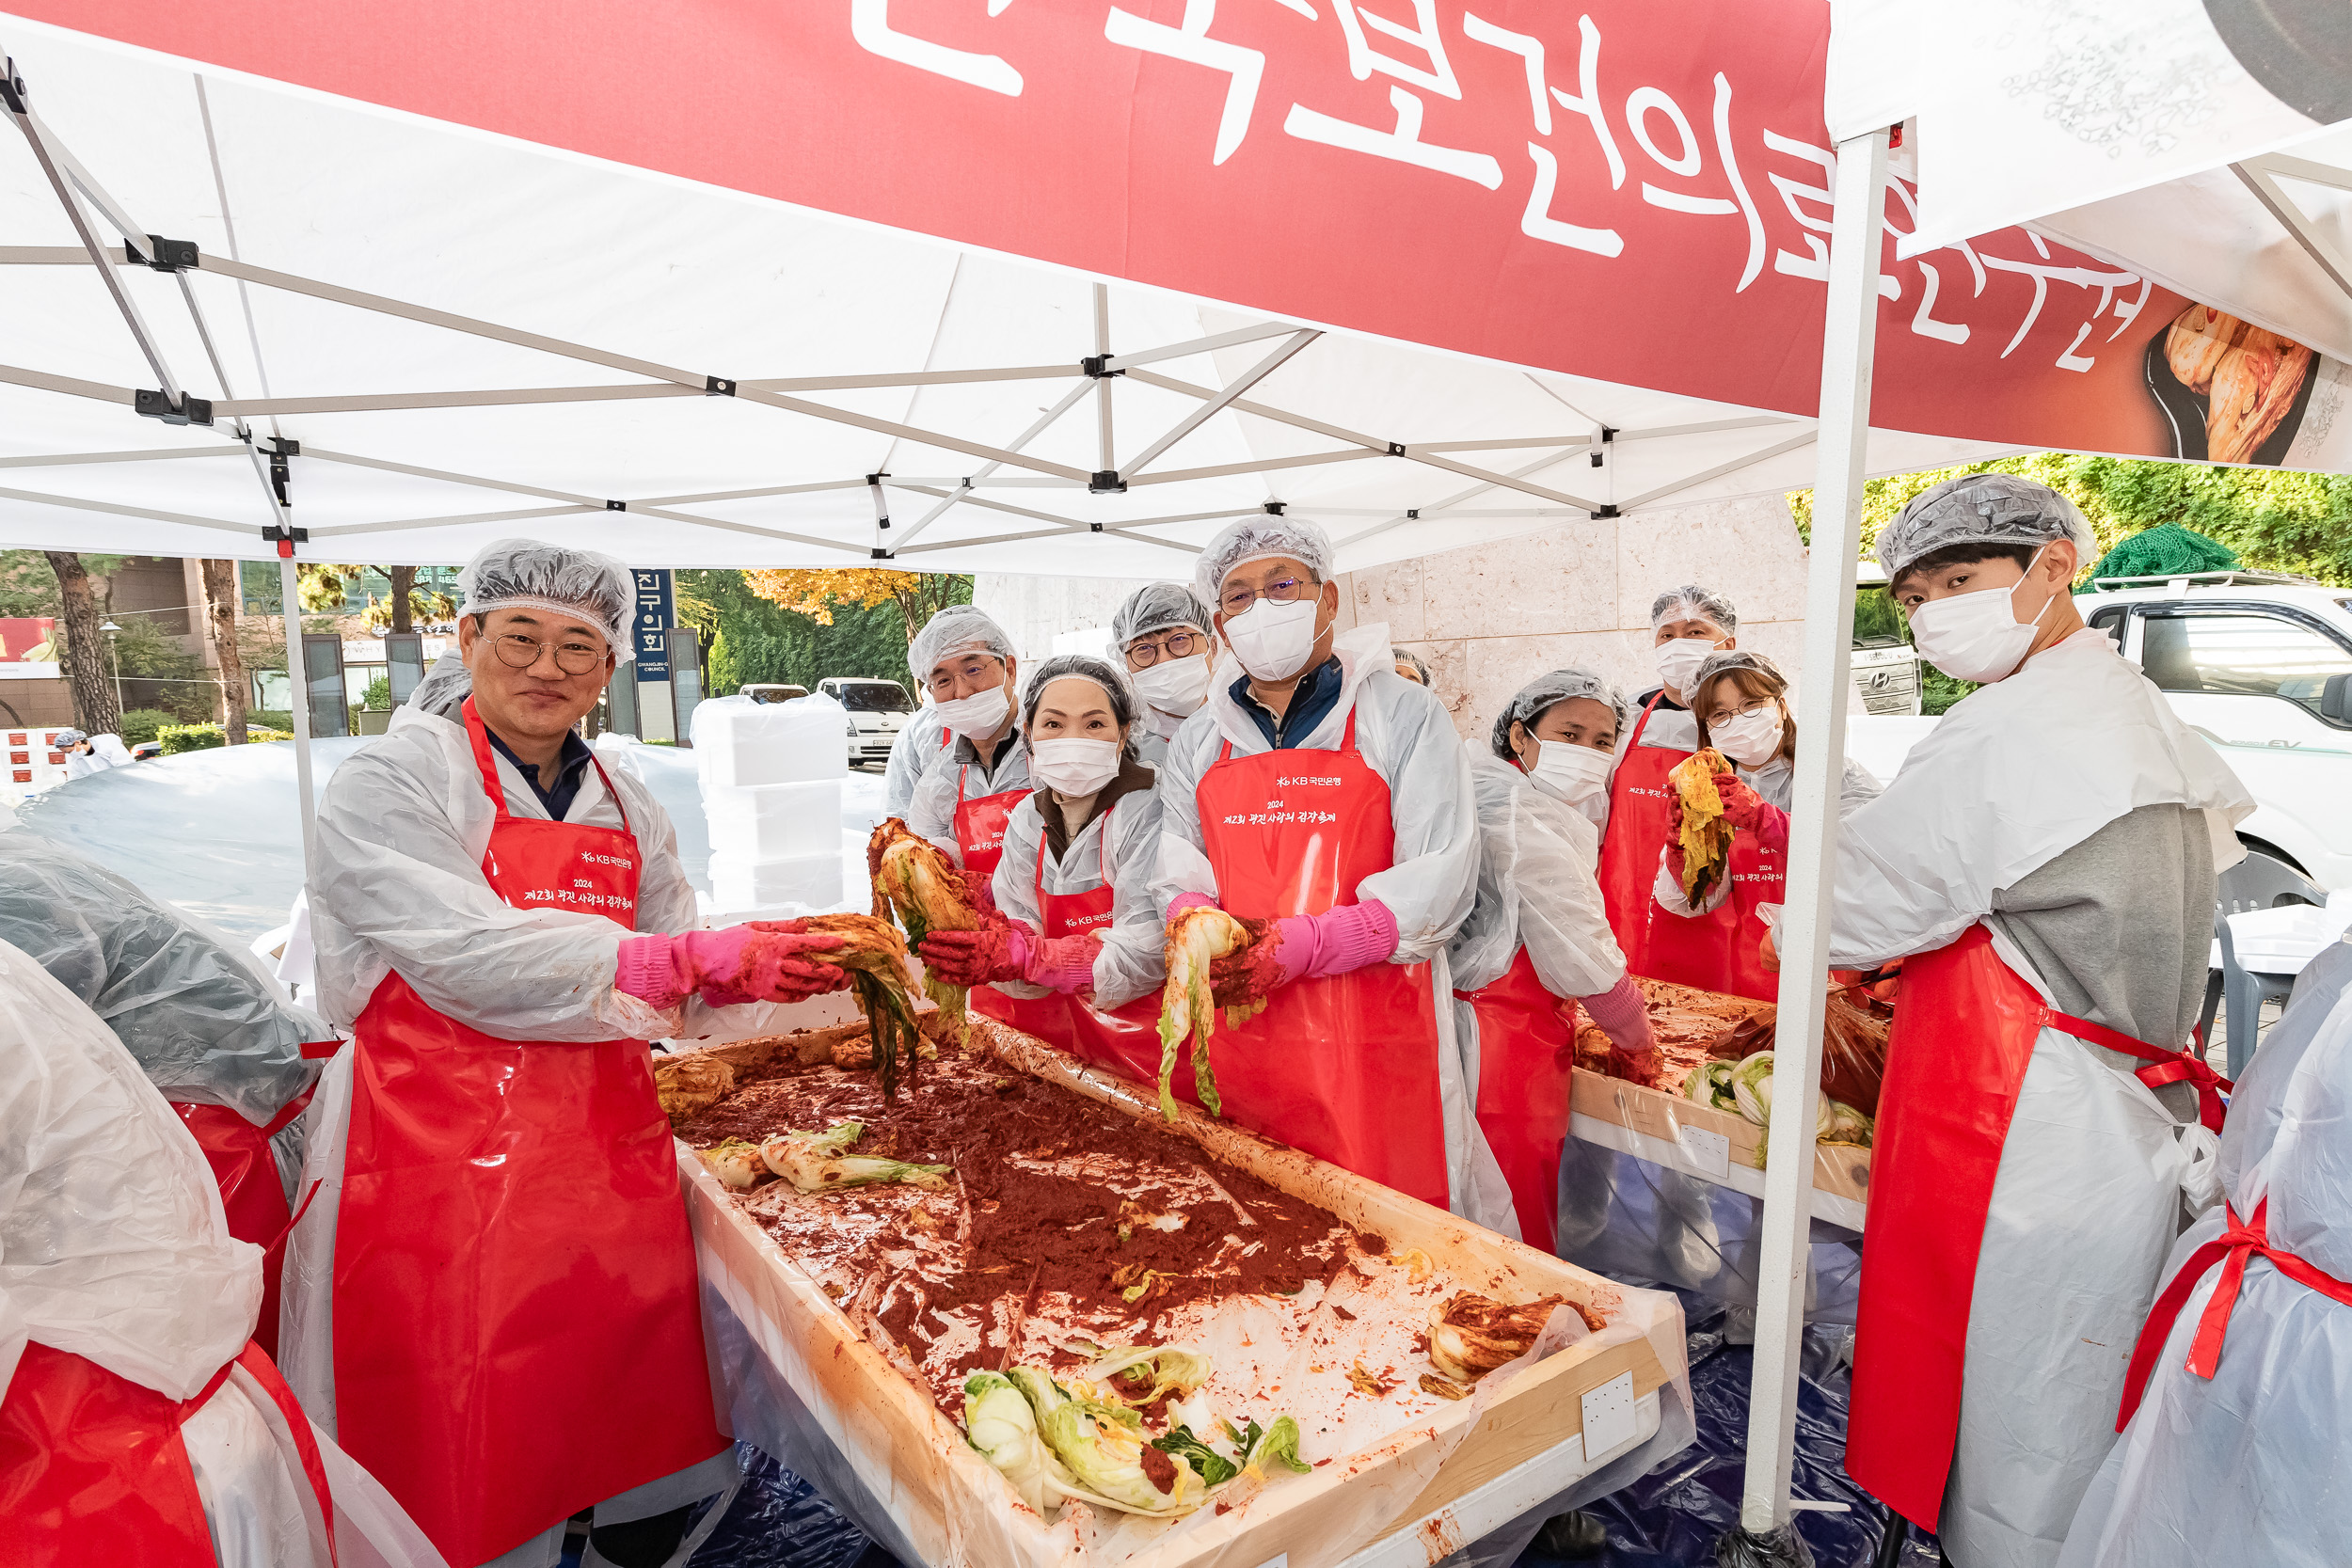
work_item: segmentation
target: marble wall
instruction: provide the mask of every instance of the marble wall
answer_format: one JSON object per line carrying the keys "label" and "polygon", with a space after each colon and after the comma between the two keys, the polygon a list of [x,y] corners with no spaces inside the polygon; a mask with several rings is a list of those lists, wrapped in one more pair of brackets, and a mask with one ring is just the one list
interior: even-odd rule
{"label": "marble wall", "polygon": [[[1546,532],[1342,575],[1342,625],[1386,621],[1394,641],[1430,662],[1439,692],[1464,736],[1484,736],[1509,697],[1536,674],[1568,663],[1597,667],[1631,695],[1657,684],[1650,657],[1649,608],[1661,589],[1695,580],[1729,597],[1740,615],[1740,644],[1768,652],[1795,678],[1801,644],[1805,551],[1785,503],[1776,495],[1564,525]],[[999,618],[1025,655],[1042,657],[1056,634],[1103,626],[1139,581],[982,574],[976,581],[975,602]]]}

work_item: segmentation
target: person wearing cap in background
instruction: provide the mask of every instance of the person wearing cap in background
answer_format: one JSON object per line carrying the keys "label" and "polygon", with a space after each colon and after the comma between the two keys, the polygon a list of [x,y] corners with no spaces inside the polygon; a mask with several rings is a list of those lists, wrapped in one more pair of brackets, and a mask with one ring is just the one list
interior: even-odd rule
{"label": "person wearing cap in background", "polygon": [[1062,655],[1044,660],[1029,678],[1021,726],[1038,785],[1010,814],[993,879],[992,918],[978,930],[932,932],[920,946],[926,967],[952,984],[1000,987],[1014,998],[1014,1025],[1143,1083],[1155,1079],[1161,1051],[1156,1030],[1164,968],[1165,923],[1150,886],[1158,855],[1159,806],[1154,771],[1136,755],[1142,722],[1135,691],[1111,662],[1089,656]]}
{"label": "person wearing cap in background", "polygon": [[1122,654],[1130,681],[1146,706],[1133,739],[1139,761],[1156,768],[1178,727],[1205,703],[1216,648],[1213,630],[1214,611],[1187,583],[1159,582],[1139,589],[1121,605],[1111,622],[1111,646]]}
{"label": "person wearing cap in background", "polygon": [[1391,651],[1394,670],[1397,674],[1424,688],[1434,689],[1434,679],[1428,665],[1420,656],[1401,647],[1392,647]]}
{"label": "person wearing cap in background", "polygon": [[[1700,664],[1711,652],[1736,647],[1737,615],[1728,599],[1699,585],[1688,584],[1661,593],[1652,606],[1653,653],[1661,685],[1633,699],[1641,710],[1619,738],[1616,765],[1610,783],[1602,838],[1600,882],[1612,927],[1633,974],[1682,981],[1684,973],[1712,974],[1708,958],[1723,941],[1720,932],[1691,924],[1655,930],[1653,888],[1658,867],[1658,847],[1671,818],[1674,792],[1667,775],[1699,747],[1696,722],[1687,708],[1685,693]],[[1682,982],[1704,986],[1704,978]]]}
{"label": "person wearing cap in background", "polygon": [[[1784,904],[1797,725],[1788,696],[1789,683],[1774,662],[1760,653],[1729,649],[1708,654],[1687,684],[1688,709],[1695,720],[1698,745],[1714,748],[1734,765],[1734,774],[1716,777],[1725,822],[1734,828],[1724,876],[1695,904],[1684,895],[1680,799],[1671,800],[1654,887],[1653,942],[1676,956],[1672,972],[1655,976],[1725,994],[1776,1001],[1779,978],[1765,920]],[[1847,757],[1838,797],[1841,815],[1877,797],[1881,784],[1856,760]]]}
{"label": "person wearing cap in background", "polygon": [[820,954],[838,942],[783,923],[703,931],[669,820],[644,785],[627,771],[609,776],[575,732],[627,650],[633,578],[610,556],[515,539],[488,546],[462,571],[458,649],[437,663],[386,734],[338,767],[320,804],[310,890],[322,1012],[353,1036],[320,1080],[304,1183],[323,1183],[289,1243],[282,1337],[291,1380],[308,1406],[388,1486],[452,1563],[549,1568],[562,1553],[566,1519],[593,1508],[585,1563],[651,1568],[678,1551],[692,1505],[737,1481],[733,1447],[714,1424],[693,1262],[669,1129],[653,1088],[647,1040],[709,1032],[709,1008],[800,999],[847,983]]}
{"label": "person wearing cap in background", "polygon": [[1456,1027],[1482,1131],[1509,1183],[1523,1241],[1554,1251],[1560,1159],[1567,1125],[1578,1001],[1637,1077],[1654,1074],[1658,1058],[1645,1006],[1605,919],[1597,879],[1599,832],[1581,808],[1604,788],[1625,707],[1604,678],[1588,669],[1552,670],[1523,688],[1498,717],[1489,742],[1468,742],[1482,852],[1475,906],[1450,945]]}
{"label": "person wearing cap in background", "polygon": [[1859,970],[1905,959],[1874,1140],[1868,1239],[1864,1251],[1846,1467],[1907,1519],[1935,1529],[1958,1568],[2050,1565],[2112,1441],[2128,1361],[2190,1191],[2192,1210],[2212,1201],[2218,1080],[2188,1046],[2203,996],[2218,873],[2245,854],[2233,831],[2254,802],[2222,760],[2075,610],[2069,585],[2095,546],[2074,506],[2046,486],[1997,472],[1952,479],[1917,496],[1880,533],[1876,551],[1921,656],[1952,678],[1981,684],[1914,747],[1883,794],[1846,815],[1838,834],[1828,964]]}
{"label": "person wearing cap in background", "polygon": [[938,844],[984,890],[1001,856],[1005,825],[1012,811],[1035,788],[1016,713],[1019,661],[1010,638],[993,618],[970,604],[938,610],[910,644],[909,666],[928,693],[945,731],[945,743],[916,784],[905,819],[910,830]]}
{"label": "person wearing cap in background", "polygon": [[1261,516],[1228,526],[1202,552],[1196,581],[1226,648],[1202,707],[1176,734],[1161,769],[1162,848],[1154,898],[1168,916],[1203,903],[1265,925],[1257,940],[1216,960],[1211,984],[1218,1006],[1264,1000],[1266,1009],[1238,1028],[1220,1024],[1209,1047],[1227,1117],[1393,1188],[1498,1228],[1512,1228],[1508,1189],[1477,1131],[1454,1037],[1445,947],[1475,898],[1480,847],[1466,755],[1435,694],[1396,675],[1385,625],[1336,633],[1339,600],[1329,537],[1310,519]]}

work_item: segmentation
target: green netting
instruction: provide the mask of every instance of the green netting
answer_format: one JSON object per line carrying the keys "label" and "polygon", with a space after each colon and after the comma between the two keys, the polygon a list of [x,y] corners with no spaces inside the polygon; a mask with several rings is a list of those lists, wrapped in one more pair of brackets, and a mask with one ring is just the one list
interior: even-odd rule
{"label": "green netting", "polygon": [[2126,578],[2228,570],[2243,564],[2233,551],[2215,539],[2169,521],[2128,536],[2103,556],[2092,568],[2092,578]]}

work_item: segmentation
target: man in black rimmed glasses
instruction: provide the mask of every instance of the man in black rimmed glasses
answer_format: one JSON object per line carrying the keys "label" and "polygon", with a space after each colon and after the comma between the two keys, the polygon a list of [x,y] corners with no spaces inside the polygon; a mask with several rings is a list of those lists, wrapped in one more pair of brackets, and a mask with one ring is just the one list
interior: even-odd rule
{"label": "man in black rimmed glasses", "polygon": [[1121,605],[1111,622],[1111,646],[1121,655],[1132,684],[1144,701],[1145,712],[1134,736],[1138,760],[1156,768],[1177,730],[1205,702],[1217,645],[1213,632],[1214,611],[1188,584],[1158,581],[1138,590]]}

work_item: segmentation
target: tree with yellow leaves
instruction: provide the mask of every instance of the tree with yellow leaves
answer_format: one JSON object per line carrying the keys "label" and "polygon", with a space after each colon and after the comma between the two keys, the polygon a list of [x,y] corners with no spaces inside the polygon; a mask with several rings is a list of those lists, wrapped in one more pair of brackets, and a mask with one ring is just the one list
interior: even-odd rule
{"label": "tree with yellow leaves", "polygon": [[834,569],[756,569],[744,572],[745,582],[757,597],[831,626],[834,606],[874,607],[895,601],[901,613],[909,643],[935,611],[958,601],[964,579],[952,574],[917,573],[876,568],[841,568]]}

